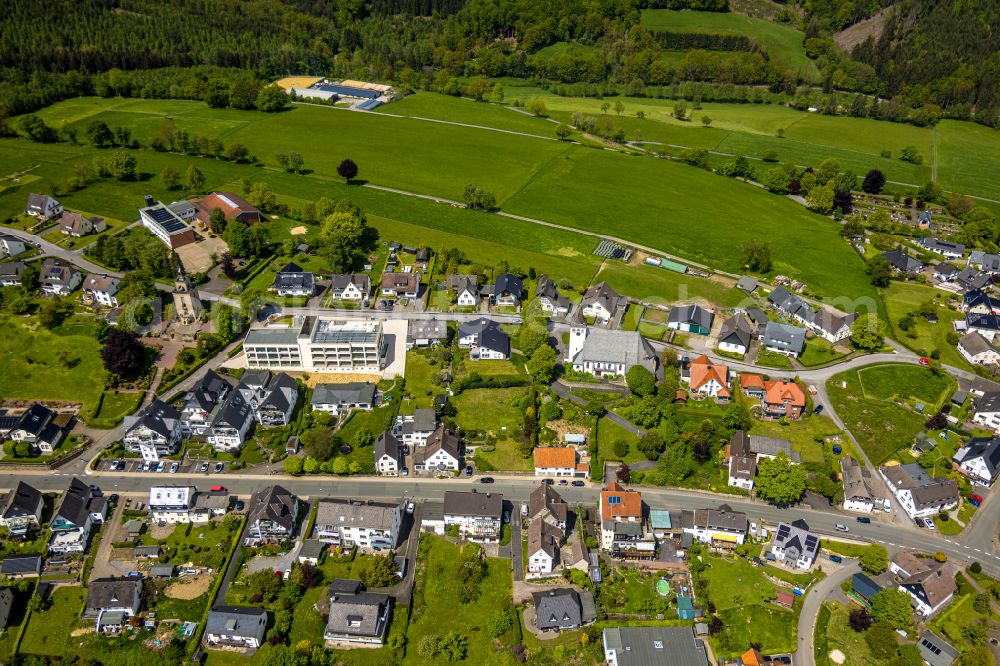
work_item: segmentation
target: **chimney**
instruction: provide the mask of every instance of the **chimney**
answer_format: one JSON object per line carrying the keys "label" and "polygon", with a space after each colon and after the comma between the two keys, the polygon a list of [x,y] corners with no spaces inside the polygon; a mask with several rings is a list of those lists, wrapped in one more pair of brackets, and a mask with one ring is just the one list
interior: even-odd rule
{"label": "chimney", "polygon": [[148,194],[144,196],[145,202],[146,207],[150,207],[154,206],[157,202],[156,201],[151,195]]}

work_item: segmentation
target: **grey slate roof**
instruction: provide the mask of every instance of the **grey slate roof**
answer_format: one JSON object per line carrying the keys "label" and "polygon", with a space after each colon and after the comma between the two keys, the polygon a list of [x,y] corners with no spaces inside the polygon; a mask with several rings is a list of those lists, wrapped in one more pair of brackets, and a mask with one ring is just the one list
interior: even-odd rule
{"label": "grey slate roof", "polygon": [[650,626],[646,627],[611,627],[604,629],[603,638],[605,650],[616,652],[617,666],[708,666],[708,660],[703,645],[696,641],[690,626]]}
{"label": "grey slate roof", "polygon": [[996,412],[1000,411],[1000,391],[991,391],[983,394],[976,403],[975,408],[975,412],[986,413]]}
{"label": "grey slate roof", "polygon": [[1000,471],[1000,437],[988,437],[979,437],[970,439],[965,446],[955,453],[953,460],[959,464],[981,457],[991,477],[995,479]]}
{"label": "grey slate roof", "polygon": [[479,294],[478,277],[474,275],[456,274],[446,276],[446,288],[454,290],[456,295],[460,294],[464,291],[469,291],[475,296]]}
{"label": "grey slate roof", "polygon": [[681,324],[694,324],[707,330],[711,329],[714,314],[699,305],[692,304],[671,308],[668,317],[668,323]]}
{"label": "grey slate roof", "polygon": [[601,282],[588,288],[585,293],[581,302],[581,307],[586,308],[596,304],[599,304],[610,313],[614,315],[618,309],[626,305],[627,300],[605,282]]}
{"label": "grey slate roof", "polygon": [[959,656],[959,651],[946,641],[936,634],[928,630],[924,634],[920,636],[917,645],[920,651],[921,656],[929,666],[950,666]]}
{"label": "grey slate roof", "polygon": [[402,466],[403,462],[403,458],[401,454],[401,448],[399,443],[395,436],[389,431],[385,431],[379,435],[376,439],[374,447],[374,457],[375,461],[381,460],[384,456],[388,456],[396,461],[397,466]]}
{"label": "grey slate roof", "polygon": [[969,266],[965,266],[954,278],[964,290],[978,290],[982,289],[991,283],[991,278],[989,274],[975,269]]}
{"label": "grey slate roof", "polygon": [[1000,330],[1000,316],[988,313],[971,313],[966,313],[966,324],[968,329],[976,328],[991,331],[996,331]]}
{"label": "grey slate roof", "polygon": [[568,588],[559,588],[546,591],[532,593],[536,614],[536,625],[540,630],[555,629],[569,629],[576,628],[582,625],[582,608],[578,591]]}
{"label": "grey slate roof", "polygon": [[363,527],[380,530],[391,530],[396,516],[402,511],[399,503],[393,503],[344,499],[324,499],[318,504],[315,522],[317,531],[330,526]]}
{"label": "grey slate roof", "polygon": [[228,396],[223,403],[212,421],[212,427],[226,426],[240,429],[252,416],[252,410],[243,393],[236,391],[232,391]]}
{"label": "grey slate roof", "polygon": [[78,527],[83,527],[90,513],[90,503],[93,498],[93,494],[89,486],[75,476],[71,481],[67,490],[63,495],[58,508],[54,511],[53,519],[60,517]]}
{"label": "grey slate roof", "polygon": [[543,520],[533,520],[530,524],[528,530],[528,554],[529,556],[541,549],[551,557],[558,560],[559,549],[563,538],[563,532],[557,527]]}
{"label": "grey slate roof", "polygon": [[141,580],[131,579],[99,579],[91,582],[88,587],[85,608],[85,614],[95,614],[102,609],[118,607],[134,607],[139,600],[142,585]]}
{"label": "grey slate roof", "polygon": [[34,515],[39,508],[42,497],[41,492],[23,481],[19,481],[14,490],[8,495],[2,516],[5,519],[30,515]]}
{"label": "grey slate roof", "polygon": [[156,398],[136,415],[125,417],[124,422],[125,432],[127,433],[138,427],[144,426],[164,437],[169,437],[176,423],[180,418],[180,414],[176,409]]}
{"label": "grey slate roof", "polygon": [[294,527],[294,507],[298,500],[296,496],[292,494],[281,486],[273,485],[261,489],[254,493],[247,506],[247,523],[252,524],[261,520],[270,520],[281,526],[288,532],[292,532]]}
{"label": "grey slate roof", "polygon": [[297,556],[300,558],[314,558],[318,559],[322,554],[327,545],[326,543],[316,539],[304,539]]}
{"label": "grey slate roof", "polygon": [[18,419],[15,429],[24,431],[35,437],[40,437],[45,429],[50,423],[55,416],[53,412],[43,405],[38,403],[34,403],[26,410],[22,414]]}
{"label": "grey slate roof", "polygon": [[844,495],[846,499],[858,499],[872,501],[874,494],[871,485],[870,474],[867,469],[863,467],[853,458],[846,456],[841,459],[841,466],[844,490]]}
{"label": "grey slate roof", "polygon": [[0,630],[4,629],[7,627],[11,609],[14,599],[12,591],[8,588],[0,588]]}
{"label": "grey slate roof", "polygon": [[815,534],[810,532],[807,524],[801,520],[797,520],[790,525],[783,523],[779,523],[773,546],[789,550],[794,550],[799,553],[799,557],[808,556],[812,561],[817,557],[819,549],[819,537]]}
{"label": "grey slate roof", "polygon": [[963,244],[940,240],[933,237],[924,237],[920,242],[927,250],[943,253],[948,252],[963,255],[967,247]]}
{"label": "grey slate roof", "polygon": [[335,291],[341,291],[353,283],[364,295],[367,295],[370,291],[370,278],[368,274],[347,273],[345,274],[335,274],[330,277],[331,289]]}
{"label": "grey slate roof", "polygon": [[434,319],[424,319],[422,320],[412,320],[408,321],[407,336],[408,341],[423,340],[444,340],[447,336],[447,322]]}
{"label": "grey slate roof", "polygon": [[953,480],[944,478],[935,478],[931,477],[915,463],[893,466],[884,466],[880,468],[883,473],[897,489],[910,489],[915,509],[919,511],[925,508],[939,505],[940,503],[958,499],[958,488]]}
{"label": "grey slate roof", "polygon": [[185,402],[181,410],[196,407],[207,412],[211,411],[219,401],[233,386],[214,370],[209,370],[202,378],[196,387],[185,396]]}
{"label": "grey slate roof", "polygon": [[981,353],[988,352],[995,349],[991,342],[985,338],[982,334],[977,331],[972,331],[964,335],[959,341],[959,345],[971,356],[975,356]]}
{"label": "grey slate roof", "polygon": [[0,280],[9,281],[19,281],[26,265],[23,261],[12,261],[0,263]]}
{"label": "grey slate roof", "polygon": [[751,324],[745,315],[741,313],[734,316],[726,320],[722,325],[719,336],[719,342],[728,342],[731,344],[739,344],[745,347],[749,348],[752,338]]}
{"label": "grey slate roof", "polygon": [[460,460],[461,439],[456,433],[446,428],[443,424],[435,430],[427,439],[424,450],[425,458],[429,457],[438,451],[443,450],[456,460]]}
{"label": "grey slate roof", "polygon": [[477,346],[494,351],[502,353],[506,356],[510,356],[510,338],[500,327],[498,323],[485,318],[480,318],[470,322],[466,322],[460,325],[458,335],[460,339],[469,336],[475,336]]}
{"label": "grey slate roof", "polygon": [[4,559],[0,565],[0,575],[8,576],[40,574],[42,565],[42,558],[39,556],[27,556],[23,557],[13,557]]}
{"label": "grey slate roof", "polygon": [[351,382],[338,384],[317,384],[313,392],[311,404],[334,404],[349,403],[372,404],[374,400],[376,385],[369,382]]}
{"label": "grey slate roof", "polygon": [[256,638],[262,644],[267,627],[267,612],[264,608],[224,606],[217,606],[209,611],[205,626],[206,632],[219,635]]}
{"label": "grey slate roof", "polygon": [[456,515],[501,518],[502,514],[503,495],[496,493],[480,493],[474,490],[470,492],[458,491],[445,491],[443,515]]}
{"label": "grey slate roof", "polygon": [[906,273],[914,273],[923,270],[924,264],[903,251],[899,249],[894,249],[884,253],[882,256],[898,271]]}
{"label": "grey slate roof", "polygon": [[627,367],[640,364],[652,372],[656,371],[657,355],[647,340],[638,331],[628,331],[599,328],[589,328],[581,350],[572,360],[573,363],[596,362],[605,362],[622,363]]}
{"label": "grey slate roof", "polygon": [[364,586],[358,581],[345,581],[337,580],[331,585],[330,592],[331,596],[327,626],[327,631],[334,634],[373,637],[378,636],[378,619],[391,600],[387,594],[378,594],[364,591]]}
{"label": "grey slate roof", "polygon": [[760,326],[766,324],[769,320],[766,313],[758,307],[753,306],[746,309],[746,313],[748,317],[755,325]]}
{"label": "grey slate roof", "polygon": [[493,292],[494,296],[498,296],[504,293],[508,293],[520,301],[523,290],[523,280],[508,273],[502,273],[495,279]]}
{"label": "grey slate roof", "polygon": [[797,353],[801,353],[804,347],[806,331],[804,329],[776,322],[768,322],[765,327],[762,340],[766,346]]}
{"label": "grey slate roof", "polygon": [[759,281],[752,276],[745,275],[738,280],[735,287],[747,293],[753,293],[759,286]]}
{"label": "grey slate roof", "polygon": [[290,262],[277,272],[275,277],[274,288],[279,289],[300,289],[312,291],[315,285],[314,277],[313,273],[304,271],[302,268],[293,262]]}

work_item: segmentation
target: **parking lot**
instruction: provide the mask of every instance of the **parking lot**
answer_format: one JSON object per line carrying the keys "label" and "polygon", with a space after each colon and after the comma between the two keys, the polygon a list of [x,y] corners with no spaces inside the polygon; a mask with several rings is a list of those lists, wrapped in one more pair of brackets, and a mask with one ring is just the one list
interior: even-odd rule
{"label": "parking lot", "polygon": [[128,473],[162,473],[166,474],[179,472],[188,473],[203,473],[207,475],[225,472],[227,468],[227,463],[214,461],[181,461],[163,460],[156,462],[147,462],[140,459],[109,459],[100,461],[96,466],[98,471],[104,471]]}

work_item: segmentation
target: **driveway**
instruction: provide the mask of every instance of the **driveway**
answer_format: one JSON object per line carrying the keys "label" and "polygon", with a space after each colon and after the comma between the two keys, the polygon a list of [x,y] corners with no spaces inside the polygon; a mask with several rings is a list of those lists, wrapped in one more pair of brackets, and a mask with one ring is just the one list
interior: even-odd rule
{"label": "driveway", "polygon": [[118,534],[122,528],[122,517],[126,501],[121,497],[112,515],[106,521],[101,539],[90,574],[89,582],[100,578],[119,577],[133,569],[127,564],[124,571],[120,569],[118,565],[111,561],[112,543],[118,541]]}
{"label": "driveway", "polygon": [[521,581],[524,579],[524,567],[522,543],[522,520],[520,508],[520,502],[514,502],[511,511],[511,541],[510,546],[513,571],[513,581]]}
{"label": "driveway", "polygon": [[798,622],[798,649],[795,654],[793,662],[796,666],[815,666],[814,641],[815,626],[817,617],[822,604],[831,593],[838,590],[841,583],[860,571],[856,560],[849,563],[824,578],[808,590],[804,600]]}

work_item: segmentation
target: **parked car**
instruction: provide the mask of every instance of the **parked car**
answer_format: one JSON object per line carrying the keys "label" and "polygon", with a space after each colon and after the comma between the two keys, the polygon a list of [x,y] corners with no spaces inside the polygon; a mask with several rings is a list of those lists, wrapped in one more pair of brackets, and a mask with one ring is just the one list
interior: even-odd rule
{"label": "parked car", "polygon": [[548,485],[552,485],[554,484],[554,480],[550,478],[545,478],[542,482]]}
{"label": "parked car", "polygon": [[844,561],[843,560],[842,556],[833,554],[829,556],[829,560],[836,563],[841,563]]}
{"label": "parked car", "polygon": [[408,476],[409,472],[408,467],[404,466],[401,469],[401,475],[404,476]]}
{"label": "parked car", "polygon": [[179,463],[174,461],[171,465],[170,469],[170,473],[172,474],[177,472],[179,468]]}
{"label": "parked car", "polygon": [[245,507],[245,504],[243,500],[237,500],[236,504],[235,505],[235,509],[238,511],[243,511]]}
{"label": "parked car", "polygon": [[922,519],[920,518],[914,518],[915,523],[918,528],[922,528],[925,527],[925,526]]}
{"label": "parked car", "polygon": [[218,485],[216,485],[211,487],[210,491],[213,492],[217,492],[221,493],[224,492],[228,492],[228,489],[224,486]]}
{"label": "parked car", "polygon": [[199,471],[203,473],[207,473],[209,470],[209,462],[205,462],[200,465]]}
{"label": "parked car", "polygon": [[156,463],[155,472],[160,473],[158,472],[163,472],[165,468],[165,462],[161,461],[160,461]]}
{"label": "parked car", "polygon": [[823,405],[816,405],[812,413],[817,415],[819,414],[823,411],[824,407]]}
{"label": "parked car", "polygon": [[473,468],[470,466],[466,466],[465,471],[465,475],[468,476],[472,476],[473,472]]}
{"label": "parked car", "polygon": [[143,472],[149,472],[152,465],[153,464],[149,461],[145,461],[142,466],[141,471]]}
{"label": "parked car", "polygon": [[865,524],[869,524],[871,523],[871,519],[865,516],[860,516],[856,519],[858,523]]}
{"label": "parked car", "polygon": [[581,480],[574,480],[571,485],[575,487],[583,487],[585,484],[585,482]]}
{"label": "parked car", "polygon": [[560,479],[558,483],[559,485],[564,486],[568,485],[568,481],[565,479]]}
{"label": "parked car", "polygon": [[122,466],[122,461],[115,459],[111,462],[110,468],[109,466],[110,471],[118,471]]}
{"label": "parked car", "polygon": [[407,502],[405,509],[406,513],[411,514],[413,513],[415,506],[414,502],[410,501],[411,502]]}
{"label": "parked car", "polygon": [[846,525],[842,524],[836,524],[834,528],[838,531],[845,532],[849,532],[849,529]]}
{"label": "parked car", "polygon": [[888,512],[887,513],[891,512],[891,502],[889,499],[885,499],[883,503],[884,512]]}
{"label": "parked car", "polygon": [[932,530],[936,529],[936,527],[932,519],[928,518],[924,518],[923,521],[926,528]]}
{"label": "parked car", "polygon": [[926,357],[921,357],[919,360],[919,364],[923,365],[924,366],[929,366],[931,363],[931,359]]}
{"label": "parked car", "polygon": [[984,500],[982,496],[978,494],[973,493],[969,495],[969,500],[975,507],[981,505]]}
{"label": "parked car", "polygon": [[483,484],[490,484],[494,483],[494,479],[491,477],[484,477],[480,478],[480,483]]}
{"label": "parked car", "polygon": [[223,471],[224,467],[224,463],[222,462],[217,462],[214,469],[216,473],[219,473]]}

